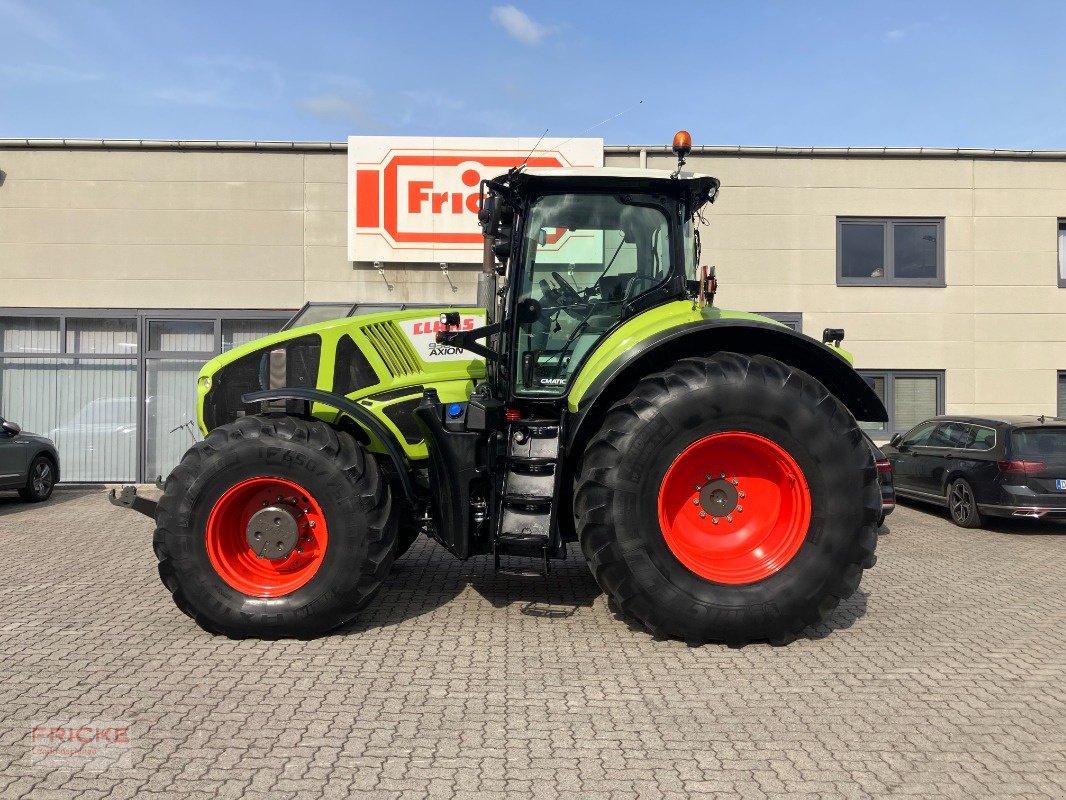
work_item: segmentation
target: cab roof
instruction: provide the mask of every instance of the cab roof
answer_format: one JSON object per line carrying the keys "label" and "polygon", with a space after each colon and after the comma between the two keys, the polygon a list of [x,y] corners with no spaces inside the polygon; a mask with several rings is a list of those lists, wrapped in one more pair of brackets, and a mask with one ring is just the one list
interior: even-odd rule
{"label": "cab roof", "polygon": [[708,175],[683,171],[675,178],[671,170],[642,168],[607,167],[603,168],[589,167],[566,168],[522,167],[499,176],[494,181],[515,186],[523,186],[551,188],[555,185],[565,185],[577,188],[595,188],[603,186],[621,186],[634,189],[643,188],[651,189],[662,188],[661,184],[683,187],[689,194],[697,195],[710,189],[712,198],[720,185],[719,179]]}

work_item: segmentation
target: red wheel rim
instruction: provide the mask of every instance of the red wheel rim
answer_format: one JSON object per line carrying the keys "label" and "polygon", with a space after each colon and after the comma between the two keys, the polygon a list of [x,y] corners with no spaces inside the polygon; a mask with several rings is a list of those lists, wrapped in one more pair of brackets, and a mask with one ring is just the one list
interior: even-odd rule
{"label": "red wheel rim", "polygon": [[[258,597],[279,597],[295,591],[306,584],[319,570],[327,547],[328,530],[322,509],[312,495],[296,483],[276,477],[258,477],[245,480],[231,487],[217,500],[208,517],[206,535],[206,547],[211,564],[225,583],[243,594]],[[249,544],[247,530],[253,515],[266,507],[283,507],[295,519],[298,536],[297,544],[286,557],[273,560],[258,556]]]}
{"label": "red wheel rim", "polygon": [[689,569],[707,580],[728,584],[749,584],[777,573],[794,557],[806,537],[811,517],[810,489],[798,464],[786,450],[767,438],[746,432],[725,432],[704,437],[686,448],[668,468],[660,489],[658,506],[660,525],[671,552]]}

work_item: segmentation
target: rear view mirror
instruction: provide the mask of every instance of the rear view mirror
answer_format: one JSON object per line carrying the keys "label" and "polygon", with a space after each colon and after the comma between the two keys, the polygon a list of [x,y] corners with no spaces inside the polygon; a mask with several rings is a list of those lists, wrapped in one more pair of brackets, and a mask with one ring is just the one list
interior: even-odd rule
{"label": "rear view mirror", "polygon": [[498,230],[500,221],[500,198],[495,194],[490,192],[486,193],[483,186],[478,214],[478,219],[483,231],[485,237],[494,237]]}
{"label": "rear view mirror", "polygon": [[4,421],[0,426],[4,435],[11,436],[15,436],[21,433],[21,428],[18,424],[8,421]]}

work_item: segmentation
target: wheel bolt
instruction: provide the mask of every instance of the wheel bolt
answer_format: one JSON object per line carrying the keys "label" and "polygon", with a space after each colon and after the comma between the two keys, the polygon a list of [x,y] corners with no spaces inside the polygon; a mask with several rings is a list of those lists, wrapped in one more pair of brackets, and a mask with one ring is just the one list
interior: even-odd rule
{"label": "wheel bolt", "polygon": [[733,485],[737,485],[739,483],[738,479],[734,478],[731,482]]}
{"label": "wheel bolt", "polygon": [[745,496],[745,492],[741,491],[738,493],[739,498],[743,499]]}
{"label": "wheel bolt", "polygon": [[314,528],[317,526],[316,525],[315,521],[310,521],[309,520],[308,525],[310,528]]}
{"label": "wheel bolt", "polygon": [[724,472],[720,473],[720,478],[724,479],[726,477]]}
{"label": "wheel bolt", "polygon": [[733,521],[733,519],[732,515],[729,515],[726,518],[728,523]]}
{"label": "wheel bolt", "polygon": [[738,513],[744,512],[743,511],[743,506],[737,506],[736,511]]}
{"label": "wheel bolt", "polygon": [[719,518],[717,517],[712,517],[712,523],[716,525],[718,524],[719,520]]}
{"label": "wheel bolt", "polygon": [[697,497],[692,499],[694,500],[692,501],[694,505],[699,505],[700,499]]}
{"label": "wheel bolt", "polygon": [[701,510],[699,513],[699,517],[701,518],[705,518],[707,516],[706,512]]}

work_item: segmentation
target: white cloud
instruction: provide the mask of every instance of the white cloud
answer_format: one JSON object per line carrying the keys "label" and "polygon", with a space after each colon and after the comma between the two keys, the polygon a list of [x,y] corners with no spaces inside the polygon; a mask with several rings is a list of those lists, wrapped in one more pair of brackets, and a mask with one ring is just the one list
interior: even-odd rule
{"label": "white cloud", "polygon": [[886,32],[883,37],[884,41],[889,43],[901,40],[907,36],[907,30],[895,29]]}
{"label": "white cloud", "polygon": [[237,58],[223,55],[208,57],[184,57],[174,68],[172,78],[176,83],[165,85],[151,91],[151,96],[165,102],[179,105],[249,109],[271,108],[281,100],[285,89],[285,83],[280,68],[271,61]]}
{"label": "white cloud", "polygon": [[54,64],[32,63],[25,63],[16,65],[6,65],[0,64],[0,78],[14,84],[44,84],[83,83],[101,80],[103,76],[99,73],[83,72]]}
{"label": "white cloud", "polygon": [[328,120],[345,122],[353,126],[357,132],[376,132],[384,129],[380,119],[369,109],[365,97],[361,99],[333,93],[328,93],[306,98],[299,102],[299,108],[317,117]]}
{"label": "white cloud", "polygon": [[524,12],[512,5],[493,7],[490,15],[493,22],[500,26],[513,38],[525,44],[533,46],[538,45],[551,30],[532,19]]}
{"label": "white cloud", "polygon": [[[66,38],[49,16],[40,14],[32,7],[16,0],[0,0],[0,22],[4,23],[0,30],[6,28],[6,23],[14,23],[15,27],[44,43],[56,48],[64,48],[67,44]],[[12,35],[10,31],[6,31],[8,39]]]}

